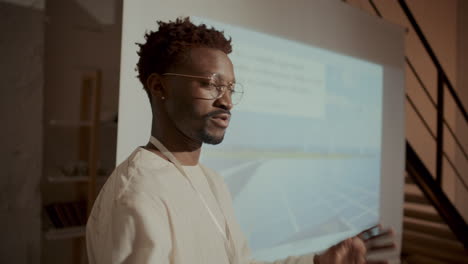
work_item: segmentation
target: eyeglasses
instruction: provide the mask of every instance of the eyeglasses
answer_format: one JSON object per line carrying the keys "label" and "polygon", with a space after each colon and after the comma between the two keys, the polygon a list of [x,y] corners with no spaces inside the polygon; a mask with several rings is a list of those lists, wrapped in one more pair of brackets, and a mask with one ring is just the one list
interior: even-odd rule
{"label": "eyeglasses", "polygon": [[211,76],[200,76],[183,74],[173,73],[163,73],[162,76],[175,76],[199,79],[206,80],[209,82],[200,82],[200,88],[198,92],[199,94],[199,98],[204,99],[208,99],[213,100],[221,98],[228,90],[233,105],[238,104],[242,98],[244,91],[242,85],[238,83],[230,82],[227,84],[221,84],[221,79],[218,74],[214,74]]}

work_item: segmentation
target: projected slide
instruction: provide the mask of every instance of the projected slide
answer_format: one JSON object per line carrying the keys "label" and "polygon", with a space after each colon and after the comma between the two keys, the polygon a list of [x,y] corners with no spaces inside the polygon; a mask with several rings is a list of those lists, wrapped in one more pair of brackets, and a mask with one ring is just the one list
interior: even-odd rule
{"label": "projected slide", "polygon": [[217,146],[204,145],[201,162],[221,173],[230,189],[238,219],[246,235],[255,258],[263,260],[269,260],[321,250],[377,222],[379,218],[379,198],[381,144],[383,71],[381,66],[300,43],[219,23],[201,18],[193,19],[224,30],[227,35],[232,37],[234,53],[230,56],[234,64],[237,80],[245,86],[245,94],[242,102],[233,109],[231,123],[223,143]]}

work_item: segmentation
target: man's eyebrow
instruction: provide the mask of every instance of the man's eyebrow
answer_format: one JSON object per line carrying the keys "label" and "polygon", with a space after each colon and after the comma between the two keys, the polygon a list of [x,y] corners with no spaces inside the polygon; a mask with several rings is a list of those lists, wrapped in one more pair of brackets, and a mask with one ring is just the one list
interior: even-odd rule
{"label": "man's eyebrow", "polygon": [[[218,77],[217,79],[224,81],[228,78],[224,78],[227,77],[223,75],[218,73],[214,73],[213,76],[217,76]],[[236,79],[234,78],[230,81],[226,81],[229,83],[236,83]]]}
{"label": "man's eyebrow", "polygon": [[[196,75],[202,77],[214,77],[214,80],[224,81],[228,78],[225,78],[226,76],[222,74],[217,72],[205,71],[197,71],[193,72],[193,75]],[[236,79],[234,77],[233,80],[227,82],[230,83],[236,83]]]}

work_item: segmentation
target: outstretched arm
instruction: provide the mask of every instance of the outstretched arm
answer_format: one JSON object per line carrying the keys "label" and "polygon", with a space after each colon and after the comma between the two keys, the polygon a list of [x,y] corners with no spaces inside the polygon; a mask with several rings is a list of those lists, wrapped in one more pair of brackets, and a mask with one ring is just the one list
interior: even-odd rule
{"label": "outstretched arm", "polygon": [[[393,239],[393,229],[386,229],[380,230],[380,225],[377,225],[363,231],[355,236],[347,239],[331,247],[327,250],[320,254],[309,254],[301,256],[292,256],[285,259],[272,262],[263,262],[251,261],[250,264],[384,264],[389,263],[385,260],[374,260],[376,261],[367,260],[367,255],[384,250],[390,250],[395,248],[395,242],[390,242],[382,244],[375,244],[380,240],[384,240]],[[372,232],[378,228],[379,232],[375,234]],[[245,253],[249,249],[244,249]]]}
{"label": "outstretched arm", "polygon": [[[376,261],[367,260],[367,255],[378,251],[394,249],[396,247],[394,241],[378,245],[374,243],[384,239],[393,239],[394,234],[392,229],[386,229],[380,230],[380,225],[378,225],[365,230],[353,237],[347,239],[333,246],[321,254],[315,256],[314,260],[314,264],[346,264],[350,263],[361,264],[382,264],[389,263],[385,260],[374,260]],[[377,228],[381,231],[379,233],[374,235],[372,231]]]}

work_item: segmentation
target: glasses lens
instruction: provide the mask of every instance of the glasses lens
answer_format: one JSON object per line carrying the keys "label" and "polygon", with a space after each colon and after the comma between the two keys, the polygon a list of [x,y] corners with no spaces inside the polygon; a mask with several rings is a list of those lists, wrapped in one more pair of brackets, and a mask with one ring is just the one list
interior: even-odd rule
{"label": "glasses lens", "polygon": [[219,85],[214,82],[210,82],[209,87],[210,88],[203,90],[206,94],[201,96],[207,99],[216,99],[221,97],[226,93],[230,93],[231,97],[231,100],[233,105],[238,104],[241,100],[243,96],[244,91],[243,86],[239,83],[235,83],[227,86],[223,85]]}
{"label": "glasses lens", "polygon": [[233,88],[234,88],[233,93],[232,91],[231,96],[232,104],[234,105],[238,104],[241,100],[243,96],[244,92],[243,85],[239,83],[236,83]]}

